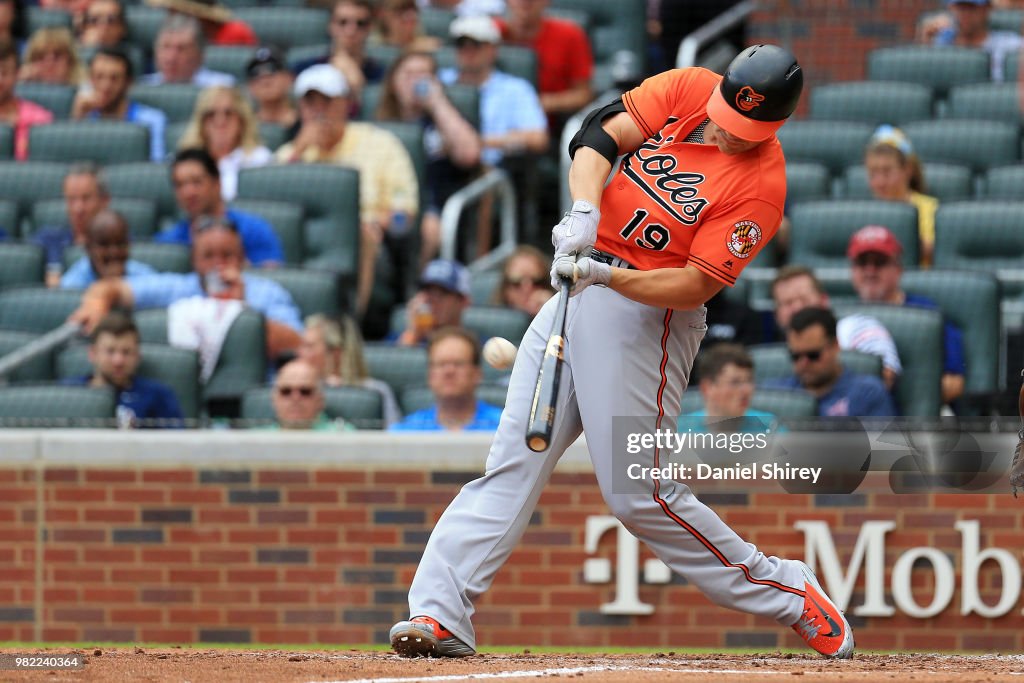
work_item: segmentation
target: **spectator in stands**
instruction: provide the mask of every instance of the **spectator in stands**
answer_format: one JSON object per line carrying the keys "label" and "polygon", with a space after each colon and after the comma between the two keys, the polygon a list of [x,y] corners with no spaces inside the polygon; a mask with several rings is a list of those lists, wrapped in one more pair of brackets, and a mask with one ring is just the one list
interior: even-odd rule
{"label": "spectator in stands", "polygon": [[292,138],[297,131],[298,123],[298,113],[291,99],[293,80],[292,74],[287,68],[283,57],[277,48],[270,46],[259,47],[246,67],[248,92],[257,106],[256,115],[259,123],[275,124],[291,131],[288,139]]}
{"label": "spectator in stands", "polygon": [[48,124],[53,121],[53,114],[44,108],[33,102],[19,98],[15,94],[15,89],[18,71],[18,58],[16,46],[8,40],[0,38],[0,122],[11,126],[14,131],[14,156],[17,161],[25,161],[28,157],[29,130],[32,126]]}
{"label": "spectator in stands", "polygon": [[276,156],[280,162],[329,163],[352,167],[359,170],[361,243],[357,295],[357,313],[362,316],[367,307],[374,279],[376,259],[383,243],[401,245],[407,236],[407,231],[419,208],[418,183],[412,161],[400,141],[391,133],[369,123],[349,122],[350,88],[341,72],[329,64],[320,64],[303,71],[295,81],[295,94],[298,99],[301,127],[294,140],[278,149]]}
{"label": "spectator in stands", "polygon": [[316,369],[318,378],[329,387],[352,386],[362,387],[376,391],[381,395],[385,426],[390,426],[401,419],[401,411],[389,384],[369,375],[363,349],[363,340],[358,326],[350,316],[343,316],[340,322],[319,314],[306,317],[304,331],[298,353],[298,357]]}
{"label": "spectator in stands", "polygon": [[406,308],[406,329],[396,338],[396,343],[401,346],[420,346],[426,343],[432,333],[441,328],[461,325],[462,314],[470,304],[470,276],[468,270],[456,261],[436,260],[428,264],[421,275],[418,292],[408,302]]}
{"label": "spectator in stands", "polygon": [[164,308],[184,299],[195,298],[213,299],[227,302],[238,301],[262,314],[265,318],[266,340],[268,357],[274,359],[286,352],[293,352],[300,346],[302,328],[300,312],[289,293],[275,282],[244,272],[245,260],[241,237],[233,224],[222,219],[214,218],[200,222],[195,227],[192,248],[193,271],[187,274],[163,273],[120,279],[107,279],[96,282],[83,293],[81,306],[70,316],[71,320],[81,323],[89,331],[114,307],[141,309]]}
{"label": "spectator in stands", "polygon": [[565,119],[587,106],[594,98],[591,82],[594,63],[589,39],[581,27],[571,21],[545,16],[550,0],[508,0],[506,19],[498,22],[504,43],[532,48],[536,52],[538,61],[538,87],[541,105],[548,116],[552,134],[557,134]]}
{"label": "spectator in stands", "polygon": [[926,188],[922,165],[906,135],[900,129],[884,124],[877,129],[868,144],[865,155],[865,166],[871,191],[876,199],[906,202],[914,206],[918,213],[918,228],[922,267],[927,267],[931,264],[935,238],[935,216],[939,203],[936,198],[925,194]]}
{"label": "spectator in stands", "polygon": [[331,50],[329,54],[301,62],[295,66],[294,72],[299,74],[314,65],[331,64],[343,75],[352,99],[349,103],[353,116],[358,113],[358,101],[365,85],[382,82],[386,66],[367,54],[366,49],[373,22],[374,6],[372,0],[336,0],[333,5],[328,31],[331,41]]}
{"label": "spectator in stands", "polygon": [[178,205],[185,218],[172,227],[158,234],[155,238],[156,242],[191,244],[194,225],[199,218],[212,216],[225,218],[234,224],[243,242],[246,257],[253,265],[262,267],[276,265],[285,261],[280,241],[270,225],[261,217],[228,207],[223,198],[219,168],[209,153],[202,149],[186,149],[178,152],[171,165],[170,174]]}
{"label": "spectator in stands", "polygon": [[199,148],[206,150],[217,163],[220,174],[221,192],[224,201],[233,201],[237,192],[238,175],[241,169],[263,166],[271,162],[274,156],[261,142],[259,127],[248,101],[236,87],[214,86],[201,92],[196,102],[194,113],[179,142],[179,149]]}
{"label": "spectator in stands", "polygon": [[787,345],[793,362],[794,376],[771,383],[771,386],[794,389],[803,388],[818,399],[818,415],[825,417],[855,417],[894,416],[896,412],[891,396],[880,379],[872,376],[855,374],[845,369],[841,363],[836,332],[836,318],[825,308],[807,307],[793,315],[786,333]]}
{"label": "spectator in stands", "polygon": [[919,29],[919,35],[921,42],[939,46],[952,45],[985,50],[991,57],[991,77],[993,81],[1002,81],[1004,76],[1004,63],[1007,55],[1021,49],[1022,37],[1017,33],[1010,31],[993,31],[989,29],[989,18],[992,8],[990,0],[947,0],[948,13],[943,13],[929,17],[923,21]]}
{"label": "spectator in stands", "polygon": [[458,327],[443,327],[432,334],[428,346],[428,364],[427,381],[436,401],[435,406],[412,413],[390,429],[394,431],[492,431],[496,429],[501,417],[501,409],[476,399],[476,391],[482,381],[481,352],[479,341],[472,332]]}
{"label": "spectator in stands", "polygon": [[481,130],[484,148],[481,159],[489,166],[498,166],[506,154],[539,154],[545,152],[548,146],[547,120],[536,91],[529,82],[495,69],[500,34],[496,25],[490,18],[482,16],[459,17],[451,24],[450,33],[455,42],[457,69],[442,69],[438,75],[444,84],[460,83],[480,88]]}
{"label": "spectator in stands", "polygon": [[189,83],[203,88],[217,85],[234,86],[234,78],[228,74],[207,69],[202,65],[204,56],[205,42],[200,25],[194,18],[181,15],[171,15],[164,21],[156,38],[154,46],[154,57],[156,72],[145,76],[140,81],[145,84],[156,85],[167,83]]}
{"label": "spectator in stands", "polygon": [[[929,298],[904,292],[900,286],[902,271],[902,246],[892,232],[883,226],[865,226],[852,236],[848,246],[847,255],[851,263],[851,279],[858,296],[864,302],[918,307],[939,310],[938,305]],[[948,405],[962,395],[964,390],[966,365],[962,331],[944,319],[944,369],[942,379],[942,400]]]}
{"label": "spectator in stands", "polygon": [[376,121],[400,121],[416,123],[422,126],[427,165],[426,172],[427,186],[423,188],[425,207],[421,222],[421,267],[436,256],[440,243],[440,214],[444,204],[451,195],[470,181],[478,173],[481,153],[481,138],[472,125],[449,100],[436,76],[437,67],[433,56],[423,52],[407,52],[398,58],[389,70],[382,89],[376,116]]}
{"label": "spectator in stands", "polygon": [[206,42],[211,45],[258,45],[258,39],[251,27],[243,21],[232,18],[230,10],[213,0],[147,0],[147,4],[155,7],[166,8],[171,15],[181,15],[195,19],[200,23]]}
{"label": "spectator in stands", "polygon": [[166,115],[158,109],[130,100],[129,95],[134,76],[132,62],[121,48],[103,48],[98,49],[89,64],[89,87],[79,90],[72,107],[72,119],[125,121],[145,126],[149,129],[150,149],[151,160],[155,162],[163,161],[165,155],[164,142],[164,132],[167,122]]}
{"label": "spectator in stands", "polygon": [[[882,379],[890,391],[903,370],[895,343],[887,329],[874,317],[861,314],[850,314],[839,319],[837,323],[837,338],[841,349],[849,349],[880,356],[883,364]],[[775,308],[775,319],[780,333],[784,335],[794,314],[807,307],[830,308],[829,298],[824,288],[811,269],[803,266],[791,265],[780,269],[772,282],[771,290]]]}
{"label": "spectator in stands", "polygon": [[91,162],[82,162],[71,166],[63,181],[63,192],[68,220],[68,226],[45,226],[36,231],[30,238],[31,242],[37,244],[43,248],[46,254],[47,266],[47,286],[52,287],[58,286],[62,267],[64,250],[73,245],[85,246],[88,228],[97,215],[109,206],[110,197],[108,189],[99,168]]}
{"label": "spectator in stands", "polygon": [[84,289],[99,279],[131,277],[152,274],[156,272],[151,266],[129,258],[130,244],[130,234],[129,227],[123,216],[115,211],[104,209],[99,212],[90,223],[86,232],[85,249],[86,255],[77,260],[63,275],[60,280],[60,288],[65,289]]}
{"label": "spectator in stands", "polygon": [[0,0],[0,40],[5,40],[11,42],[19,53],[24,44],[27,34],[27,18],[24,0]]}
{"label": "spectator in stands", "polygon": [[702,351],[720,343],[735,343],[743,345],[754,345],[765,341],[764,326],[761,316],[743,301],[738,301],[726,291],[722,290],[706,303],[708,330],[701,344]]}
{"label": "spectator in stands", "polygon": [[553,294],[549,274],[551,263],[549,257],[539,249],[531,245],[520,245],[505,261],[502,268],[502,277],[498,287],[495,291],[492,301],[494,305],[504,306],[525,312],[534,317]]}
{"label": "spectator in stands", "polygon": [[305,430],[331,432],[336,431],[351,431],[355,429],[352,425],[340,419],[331,419],[324,412],[325,400],[323,383],[318,377],[316,369],[304,360],[293,360],[282,367],[275,378],[272,397],[272,405],[277,421],[270,429],[293,430]]}
{"label": "spectator in stands", "polygon": [[49,27],[40,29],[33,33],[26,47],[18,78],[22,81],[31,81],[62,85],[77,86],[83,79],[83,73],[71,33],[68,29],[61,27]]}
{"label": "spectator in stands", "polygon": [[405,51],[431,52],[441,47],[441,42],[438,38],[424,34],[420,22],[420,9],[415,0],[383,0],[379,6],[376,29],[369,39],[371,44],[386,45]]}
{"label": "spectator in stands", "polygon": [[722,343],[697,355],[700,377],[699,390],[704,402],[703,409],[680,416],[678,426],[679,432],[707,430],[752,433],[765,432],[776,417],[771,413],[750,409],[755,386],[753,358],[740,344]]}
{"label": "spectator in stands", "polygon": [[83,14],[76,31],[79,45],[88,48],[108,48],[121,47],[127,39],[127,30],[124,6],[121,0],[91,0]]}
{"label": "spectator in stands", "polygon": [[146,427],[181,427],[185,418],[173,389],[158,381],[136,375],[141,360],[139,331],[129,315],[115,311],[104,316],[92,330],[88,356],[94,371],[89,375],[66,380],[66,384],[110,388],[117,393],[117,421],[119,426]]}

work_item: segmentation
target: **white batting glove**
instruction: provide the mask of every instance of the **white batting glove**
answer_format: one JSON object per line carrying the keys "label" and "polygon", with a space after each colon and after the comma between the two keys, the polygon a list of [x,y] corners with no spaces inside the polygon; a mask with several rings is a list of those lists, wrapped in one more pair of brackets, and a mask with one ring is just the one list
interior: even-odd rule
{"label": "white batting glove", "polygon": [[556,254],[577,254],[594,245],[596,241],[598,224],[600,220],[600,212],[597,207],[584,200],[576,200],[571,209],[552,230],[552,243]]}
{"label": "white batting glove", "polygon": [[554,284],[558,284],[560,278],[568,278],[572,280],[573,284],[570,290],[570,296],[575,296],[591,285],[608,285],[611,277],[611,266],[594,260],[588,257],[578,258],[572,255],[563,255],[555,259],[552,268],[552,279]]}

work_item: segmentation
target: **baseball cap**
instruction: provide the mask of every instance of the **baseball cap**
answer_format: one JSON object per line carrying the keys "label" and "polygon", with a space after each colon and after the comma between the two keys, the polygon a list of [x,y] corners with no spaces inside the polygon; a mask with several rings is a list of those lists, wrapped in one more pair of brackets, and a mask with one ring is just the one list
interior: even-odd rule
{"label": "baseball cap", "polygon": [[281,53],[276,47],[270,46],[260,46],[255,52],[246,67],[246,73],[248,78],[253,78],[263,75],[267,75],[280,72],[285,70],[285,62]]}
{"label": "baseball cap", "polygon": [[294,93],[297,98],[301,98],[309,92],[315,91],[332,98],[348,96],[350,90],[348,84],[341,72],[330,64],[318,64],[310,67],[301,72],[295,82]]}
{"label": "baseball cap", "polygon": [[431,285],[440,287],[450,292],[456,293],[467,297],[470,296],[470,276],[468,271],[462,264],[451,260],[437,259],[427,264],[420,278],[419,287],[423,288]]}
{"label": "baseball cap", "polygon": [[497,25],[490,17],[482,15],[457,17],[450,25],[450,34],[453,39],[468,38],[481,43],[497,44],[501,42],[501,37]]}
{"label": "baseball cap", "polygon": [[886,227],[878,225],[869,225],[858,230],[851,238],[848,246],[847,255],[851,261],[866,253],[880,253],[890,258],[898,258],[902,253],[902,245],[892,232]]}
{"label": "baseball cap", "polygon": [[796,108],[802,91],[803,81],[802,70],[796,59],[787,49],[774,45],[761,44],[749,47],[740,53],[729,65],[720,83],[713,88],[708,100],[706,111],[709,119],[729,134],[748,141],[758,142],[768,139],[781,127]]}

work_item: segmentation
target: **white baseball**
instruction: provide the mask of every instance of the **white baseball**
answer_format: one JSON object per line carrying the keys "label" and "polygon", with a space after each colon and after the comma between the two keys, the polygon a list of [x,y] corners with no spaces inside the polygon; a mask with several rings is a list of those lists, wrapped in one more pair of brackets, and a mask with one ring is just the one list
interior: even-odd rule
{"label": "white baseball", "polygon": [[517,346],[508,340],[500,337],[491,337],[484,345],[482,351],[482,356],[487,363],[494,368],[499,370],[503,370],[511,366],[514,362],[518,350]]}

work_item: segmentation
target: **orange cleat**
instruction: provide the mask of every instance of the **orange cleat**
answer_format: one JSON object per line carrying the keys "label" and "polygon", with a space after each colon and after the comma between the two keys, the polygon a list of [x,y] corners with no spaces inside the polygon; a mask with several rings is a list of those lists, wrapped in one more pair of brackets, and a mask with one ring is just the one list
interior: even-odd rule
{"label": "orange cleat", "polygon": [[852,657],[855,645],[851,627],[842,612],[825,593],[814,574],[804,562],[798,562],[805,579],[805,602],[803,611],[799,619],[792,627],[812,649],[829,658],[846,659]]}
{"label": "orange cleat", "polygon": [[418,616],[406,621],[401,621],[394,625],[390,631],[390,639],[393,650],[402,657],[465,657],[475,655],[475,650],[457,638],[434,619],[426,616]]}

